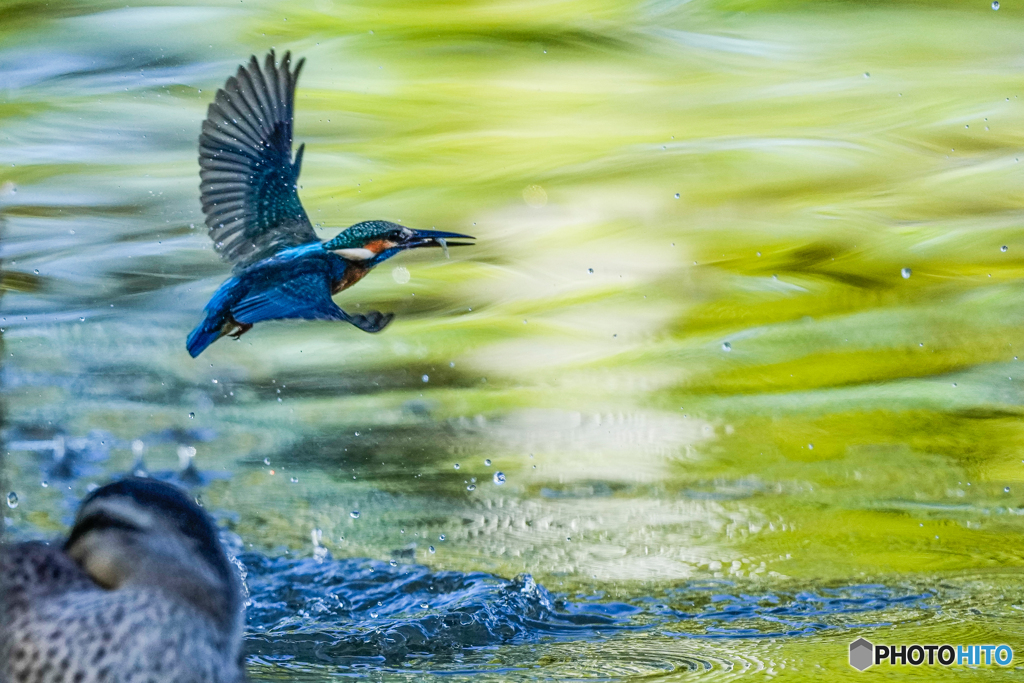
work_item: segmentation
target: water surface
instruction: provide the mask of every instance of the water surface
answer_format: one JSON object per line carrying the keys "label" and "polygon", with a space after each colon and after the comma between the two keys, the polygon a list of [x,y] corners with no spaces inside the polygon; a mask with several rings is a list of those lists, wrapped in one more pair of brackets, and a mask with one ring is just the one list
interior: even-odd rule
{"label": "water surface", "polygon": [[[87,488],[136,467],[189,485],[234,542],[250,589],[250,665],[254,680],[324,680],[335,677],[550,680],[776,676],[798,679],[859,675],[845,663],[849,641],[1007,643],[1022,652],[1024,501],[1022,188],[1021,10],[1012,4],[757,1],[460,3],[378,2],[107,3],[7,0],[0,8],[0,147],[4,440],[0,478],[20,502],[4,511],[5,532],[14,538],[62,534]],[[228,269],[212,251],[199,211],[196,140],[207,102],[238,63],[273,46],[308,58],[296,99],[296,140],[307,144],[299,195],[324,238],[359,220],[378,218],[477,235],[473,249],[400,255],[337,299],[346,309],[394,311],[397,321],[377,337],[334,323],[266,323],[191,360],[183,340]]]}

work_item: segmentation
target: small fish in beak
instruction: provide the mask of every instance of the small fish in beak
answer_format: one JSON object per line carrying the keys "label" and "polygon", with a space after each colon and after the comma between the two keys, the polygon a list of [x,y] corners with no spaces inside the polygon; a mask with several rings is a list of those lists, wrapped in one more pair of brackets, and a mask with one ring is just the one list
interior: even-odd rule
{"label": "small fish in beak", "polygon": [[447,258],[450,258],[449,247],[460,246],[472,246],[473,242],[453,242],[449,243],[448,239],[463,239],[474,240],[472,236],[456,233],[431,230],[410,230],[406,241],[399,247],[404,249],[428,247],[441,247]]}

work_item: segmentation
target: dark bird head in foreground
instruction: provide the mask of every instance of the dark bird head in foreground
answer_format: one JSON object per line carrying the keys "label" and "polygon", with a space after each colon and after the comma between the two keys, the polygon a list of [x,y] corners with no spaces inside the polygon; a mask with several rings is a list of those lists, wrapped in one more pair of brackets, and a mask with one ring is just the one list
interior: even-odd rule
{"label": "dark bird head in foreground", "polygon": [[241,683],[244,679],[242,640],[244,620],[240,581],[219,540],[215,526],[187,494],[168,484],[145,478],[130,478],[99,488],[83,501],[71,532],[63,546],[36,542],[0,546],[0,680],[53,682],[163,680],[202,683]]}
{"label": "dark bird head in foreground", "polygon": [[394,316],[373,311],[361,316],[346,313],[332,301],[332,296],[358,282],[370,269],[399,252],[410,248],[462,246],[472,242],[446,242],[450,239],[475,239],[458,233],[412,229],[385,221],[368,221],[351,226],[331,240],[320,242],[298,198],[297,186],[304,146],[292,158],[292,136],[295,87],[304,59],[292,68],[289,52],[278,65],[272,50],[261,67],[255,56],[219,89],[203,124],[199,142],[202,209],[216,250],[235,266],[232,277],[219,288],[205,308],[206,318],[188,335],[187,350],[194,357],[223,335],[241,336],[259,321],[291,318],[346,321],[367,332],[380,332]]}

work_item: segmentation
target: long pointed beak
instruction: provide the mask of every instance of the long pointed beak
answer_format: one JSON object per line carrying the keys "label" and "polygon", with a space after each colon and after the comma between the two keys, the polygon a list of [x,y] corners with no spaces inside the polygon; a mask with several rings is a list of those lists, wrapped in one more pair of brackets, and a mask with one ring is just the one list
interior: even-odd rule
{"label": "long pointed beak", "polygon": [[400,246],[404,249],[418,248],[425,247],[442,247],[447,257],[448,251],[448,247],[461,246],[473,246],[474,242],[449,242],[450,239],[462,239],[475,240],[475,237],[458,233],[430,230],[416,230],[410,239]]}

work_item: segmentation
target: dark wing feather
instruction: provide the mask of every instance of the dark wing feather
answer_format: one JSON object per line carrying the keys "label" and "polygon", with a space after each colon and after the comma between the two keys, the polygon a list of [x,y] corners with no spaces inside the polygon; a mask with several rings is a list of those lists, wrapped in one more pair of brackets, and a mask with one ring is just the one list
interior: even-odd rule
{"label": "dark wing feather", "polygon": [[297,187],[303,148],[299,149],[294,161],[291,153],[295,85],[304,62],[300,59],[292,71],[289,53],[285,53],[280,65],[275,64],[275,53],[270,51],[262,68],[254,56],[219,90],[210,106],[199,139],[199,154],[202,208],[216,249],[223,258],[242,268],[287,248],[319,240],[298,198]]}

